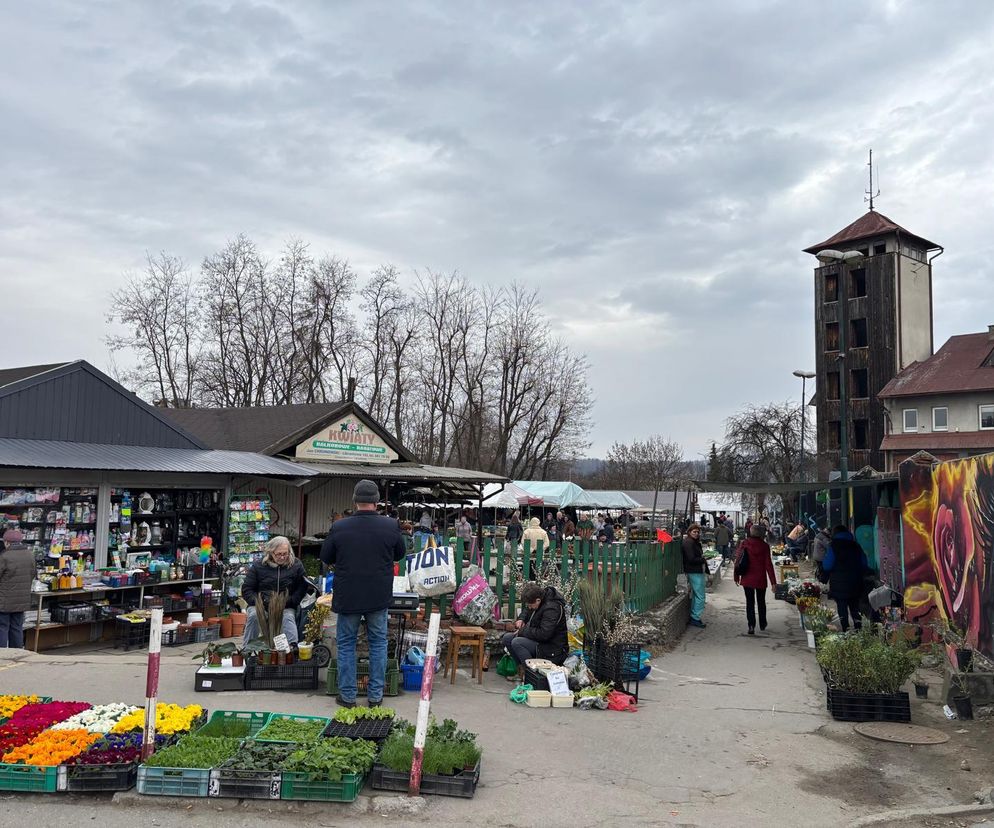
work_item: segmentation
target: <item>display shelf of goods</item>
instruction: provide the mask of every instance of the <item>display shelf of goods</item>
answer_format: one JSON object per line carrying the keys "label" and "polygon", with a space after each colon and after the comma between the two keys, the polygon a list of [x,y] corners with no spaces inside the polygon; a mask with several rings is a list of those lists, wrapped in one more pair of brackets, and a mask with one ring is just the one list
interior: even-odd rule
{"label": "display shelf of goods", "polygon": [[371,707],[339,708],[325,729],[323,735],[327,737],[340,737],[352,739],[366,739],[375,741],[385,739],[392,729],[395,715],[395,709],[381,706]]}
{"label": "display shelf of goods", "polygon": [[195,731],[195,735],[204,736],[234,738],[251,738],[264,728],[273,714],[268,712],[216,710],[212,713],[209,720]]}
{"label": "display shelf of goods", "polygon": [[243,743],[237,754],[212,770],[209,785],[209,796],[216,797],[258,799],[279,799],[281,792],[281,779],[282,767],[287,758],[299,746],[286,744],[266,744],[251,740]]}
{"label": "display shelf of goods", "polygon": [[[448,719],[439,724],[432,718],[428,728],[423,755],[421,793],[471,798],[474,794],[480,777],[482,758],[482,752],[476,744],[476,734],[459,729],[455,721]],[[372,771],[372,787],[378,789],[407,792],[410,780],[410,770],[413,758],[414,725],[399,720],[388,737],[383,743]]]}
{"label": "display shelf of goods", "polygon": [[177,743],[154,754],[138,768],[137,785],[139,794],[191,797],[207,797],[209,792],[212,768],[222,764],[238,753],[243,741],[236,738],[206,737],[189,734],[181,738]]}
{"label": "display shelf of goods", "polygon": [[283,743],[300,744],[313,742],[319,739],[331,721],[328,717],[276,713],[272,716],[265,726],[255,737],[259,743]]}
{"label": "display shelf of goods", "polygon": [[[384,696],[398,696],[400,691],[400,671],[397,659],[388,659],[385,681]],[[369,659],[358,659],[357,664],[357,694],[363,696],[368,695],[369,669]],[[326,695],[338,695],[338,675],[337,660],[333,658],[328,665],[326,681]]]}
{"label": "display shelf of goods", "polygon": [[298,661],[288,665],[263,665],[258,663],[257,657],[251,656],[246,660],[245,679],[246,690],[269,689],[281,690],[300,689],[316,689],[319,685],[318,673],[320,669],[315,661]]}

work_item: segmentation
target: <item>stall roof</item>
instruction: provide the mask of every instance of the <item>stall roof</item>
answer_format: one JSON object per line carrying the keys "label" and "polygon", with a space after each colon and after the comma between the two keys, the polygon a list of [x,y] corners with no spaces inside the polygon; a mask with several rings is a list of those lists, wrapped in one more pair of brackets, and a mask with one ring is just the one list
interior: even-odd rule
{"label": "stall roof", "polygon": [[442,467],[410,462],[397,462],[386,464],[378,464],[351,462],[293,461],[294,466],[308,469],[323,476],[362,479],[404,480],[413,483],[424,482],[501,483],[509,479],[498,475],[479,471],[452,467]]}
{"label": "stall roof", "polygon": [[524,506],[540,506],[544,505],[542,498],[531,494],[513,483],[508,482],[501,491],[501,485],[494,483],[486,484],[484,488],[484,499],[482,505],[485,508],[515,509]]}
{"label": "stall roof", "polygon": [[643,510],[651,511],[655,500],[655,507],[657,512],[682,512],[694,503],[694,496],[691,492],[688,502],[688,491],[680,490],[675,493],[671,490],[661,490],[657,493],[651,490],[625,490],[625,494],[637,502]]}
{"label": "stall roof", "polygon": [[618,490],[592,490],[588,489],[583,491],[589,499],[595,501],[594,508],[611,509],[632,509],[640,507],[640,503],[622,491]]}
{"label": "stall roof", "polygon": [[597,508],[596,504],[589,498],[584,490],[576,484],[568,481],[527,481],[517,480],[514,484],[532,495],[543,499],[544,505],[557,508],[568,507],[587,509]]}
{"label": "stall roof", "polygon": [[0,466],[5,467],[154,472],[230,474],[290,478],[313,477],[315,472],[299,464],[255,453],[218,450],[132,446],[7,438],[0,438]]}

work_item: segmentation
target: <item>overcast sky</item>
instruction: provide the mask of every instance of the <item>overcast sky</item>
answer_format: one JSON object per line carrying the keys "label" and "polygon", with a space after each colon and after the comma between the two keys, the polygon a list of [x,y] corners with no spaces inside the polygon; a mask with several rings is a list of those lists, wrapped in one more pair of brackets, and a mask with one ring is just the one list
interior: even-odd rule
{"label": "overcast sky", "polygon": [[994,323],[994,48],[994,4],[982,2],[590,2],[282,2],[278,3],[44,2],[4,2],[0,40],[0,265],[5,307],[1,367],[77,358],[108,368],[104,318],[108,295],[149,251],[166,250],[195,263],[241,231],[271,254],[291,235],[349,259],[362,275],[379,264],[460,272],[479,283],[520,280],[539,285],[559,331],[589,357],[596,403],[591,455],[603,454],[612,442],[659,432],[681,441],[691,457],[722,435],[724,417],[747,403],[801,396],[793,369],[813,367],[812,257],[800,252],[861,216],[870,146],[880,170],[879,212],[947,248],[934,270],[936,341]]}

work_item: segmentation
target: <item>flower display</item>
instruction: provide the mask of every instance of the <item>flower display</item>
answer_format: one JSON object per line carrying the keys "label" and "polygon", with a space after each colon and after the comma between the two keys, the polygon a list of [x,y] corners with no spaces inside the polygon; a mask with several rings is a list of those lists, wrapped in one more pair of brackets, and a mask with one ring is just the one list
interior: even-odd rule
{"label": "flower display", "polygon": [[[156,709],[156,732],[167,735],[190,730],[193,725],[203,714],[203,708],[199,705],[189,705],[185,707],[179,705],[166,703],[158,703]],[[124,733],[143,728],[144,724],[144,711],[139,708],[122,717],[111,729],[111,733]]]}
{"label": "flower display", "polygon": [[[141,733],[128,733],[126,734],[109,734],[102,737],[84,752],[65,761],[66,765],[97,765],[127,763],[140,761],[143,737]],[[165,747],[171,736],[156,736],[156,748]]]}
{"label": "flower display", "polygon": [[40,698],[36,695],[0,695],[0,719],[5,719],[9,717],[18,710],[26,705],[38,703]]}
{"label": "flower display", "polygon": [[91,733],[106,734],[125,716],[141,709],[135,706],[119,703],[112,703],[95,706],[54,725],[52,729],[59,730],[84,729]]}
{"label": "flower display", "polygon": [[2,758],[3,763],[12,764],[22,764],[38,766],[56,766],[81,753],[100,738],[99,734],[94,734],[81,729],[67,730],[49,730],[44,731],[28,742],[5,753]]}

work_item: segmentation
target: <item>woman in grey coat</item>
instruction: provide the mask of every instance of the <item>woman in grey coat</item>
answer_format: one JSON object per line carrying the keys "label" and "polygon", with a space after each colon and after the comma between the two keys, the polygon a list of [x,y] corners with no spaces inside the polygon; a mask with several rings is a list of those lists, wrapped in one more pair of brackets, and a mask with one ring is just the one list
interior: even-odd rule
{"label": "woman in grey coat", "polygon": [[25,611],[31,607],[31,586],[36,573],[35,561],[33,551],[23,544],[23,536],[18,530],[9,529],[2,535],[5,548],[0,555],[0,648],[24,648],[23,626]]}

